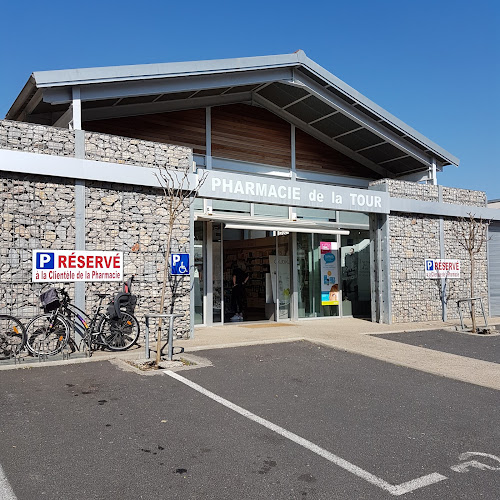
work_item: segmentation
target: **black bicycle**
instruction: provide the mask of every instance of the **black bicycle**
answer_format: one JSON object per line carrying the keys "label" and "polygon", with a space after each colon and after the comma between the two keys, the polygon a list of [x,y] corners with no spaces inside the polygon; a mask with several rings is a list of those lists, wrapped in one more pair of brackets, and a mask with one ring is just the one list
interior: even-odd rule
{"label": "black bicycle", "polygon": [[25,328],[21,321],[15,317],[10,315],[2,315],[0,317],[0,359],[7,359],[12,358],[19,354],[26,344],[26,337]]}
{"label": "black bicycle", "polygon": [[[26,327],[26,346],[33,355],[54,355],[62,351],[68,344],[72,351],[86,349],[90,356],[93,351],[100,349],[108,349],[112,351],[121,351],[129,349],[137,342],[140,331],[139,323],[136,317],[130,312],[122,310],[127,301],[122,299],[134,297],[129,293],[119,293],[105,311],[101,311],[103,299],[108,295],[97,293],[99,301],[91,316],[71,302],[69,295],[64,288],[60,289],[51,288],[39,296],[45,312],[31,320]],[[70,333],[77,332],[82,340],[77,344]],[[130,280],[128,285],[130,289]]]}

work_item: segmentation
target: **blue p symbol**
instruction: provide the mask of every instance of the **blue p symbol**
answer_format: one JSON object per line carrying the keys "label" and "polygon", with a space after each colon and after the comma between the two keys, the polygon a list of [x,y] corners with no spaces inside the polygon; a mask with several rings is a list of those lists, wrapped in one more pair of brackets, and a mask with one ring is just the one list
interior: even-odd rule
{"label": "blue p symbol", "polygon": [[37,253],[36,256],[36,268],[39,269],[54,269],[54,253],[50,252],[48,253]]}
{"label": "blue p symbol", "polygon": [[429,271],[433,271],[434,269],[434,261],[432,260],[426,260],[426,270]]}

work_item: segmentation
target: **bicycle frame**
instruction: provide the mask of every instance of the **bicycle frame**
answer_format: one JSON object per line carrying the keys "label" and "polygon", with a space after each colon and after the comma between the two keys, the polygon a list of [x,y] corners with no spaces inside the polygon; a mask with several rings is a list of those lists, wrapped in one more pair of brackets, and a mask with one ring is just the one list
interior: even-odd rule
{"label": "bicycle frame", "polygon": [[[92,313],[92,317],[84,311],[75,305],[69,302],[69,297],[63,295],[63,300],[61,301],[61,305],[56,312],[62,316],[70,325],[74,332],[78,333],[82,340],[87,346],[91,353],[95,345],[106,345],[104,341],[99,341],[99,333],[96,329],[98,322],[104,314],[101,311],[102,302],[105,297],[99,297],[99,302],[98,304]],[[72,339],[76,348],[80,350],[74,339]]]}

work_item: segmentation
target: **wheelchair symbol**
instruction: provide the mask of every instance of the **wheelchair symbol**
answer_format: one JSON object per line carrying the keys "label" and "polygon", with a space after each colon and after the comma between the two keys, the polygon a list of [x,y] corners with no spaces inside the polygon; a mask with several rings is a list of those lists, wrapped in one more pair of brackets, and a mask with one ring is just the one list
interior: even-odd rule
{"label": "wheelchair symbol", "polygon": [[189,275],[189,254],[172,254],[171,264],[172,268],[172,275]]}

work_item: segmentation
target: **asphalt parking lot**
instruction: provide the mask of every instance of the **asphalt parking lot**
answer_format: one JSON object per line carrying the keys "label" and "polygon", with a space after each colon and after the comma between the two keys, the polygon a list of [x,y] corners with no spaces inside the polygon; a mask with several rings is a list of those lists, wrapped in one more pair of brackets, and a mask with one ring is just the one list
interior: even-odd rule
{"label": "asphalt parking lot", "polygon": [[444,378],[306,342],[200,351],[214,366],[168,374],[141,375],[107,362],[3,371],[0,380],[0,407],[3,416],[0,461],[5,480],[0,479],[5,498],[30,499],[256,499],[380,499],[396,497],[417,499],[472,498],[497,499],[500,483],[500,432],[497,425],[498,391]]}
{"label": "asphalt parking lot", "polygon": [[435,350],[495,363],[500,363],[500,335],[474,335],[449,329],[447,330],[436,330],[413,332],[402,332],[376,335],[376,337]]}

